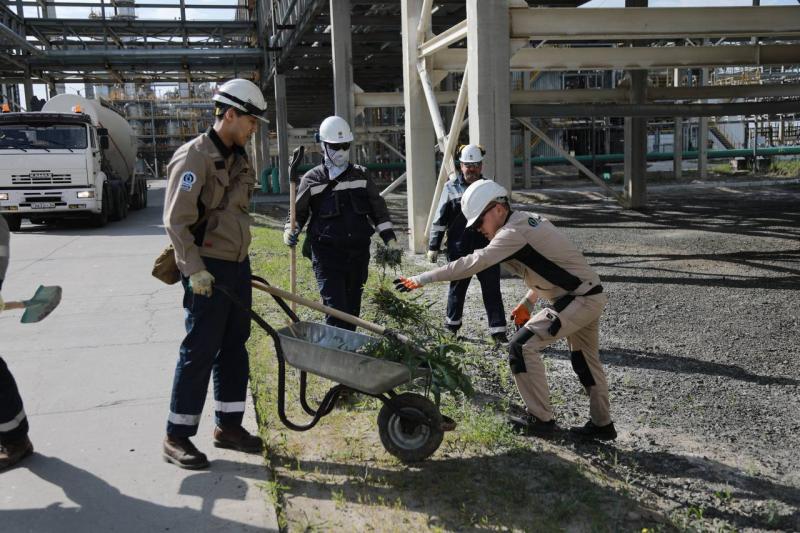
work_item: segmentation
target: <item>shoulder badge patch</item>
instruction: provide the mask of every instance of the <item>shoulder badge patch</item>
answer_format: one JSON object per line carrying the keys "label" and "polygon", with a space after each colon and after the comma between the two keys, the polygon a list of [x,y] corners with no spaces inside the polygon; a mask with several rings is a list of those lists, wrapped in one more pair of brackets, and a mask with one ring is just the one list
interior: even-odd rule
{"label": "shoulder badge patch", "polygon": [[187,171],[181,176],[180,189],[186,192],[191,191],[193,186],[196,181],[196,176],[192,171]]}
{"label": "shoulder badge patch", "polygon": [[532,227],[536,227],[538,226],[540,221],[539,220],[538,218],[532,216],[528,218],[528,224]]}

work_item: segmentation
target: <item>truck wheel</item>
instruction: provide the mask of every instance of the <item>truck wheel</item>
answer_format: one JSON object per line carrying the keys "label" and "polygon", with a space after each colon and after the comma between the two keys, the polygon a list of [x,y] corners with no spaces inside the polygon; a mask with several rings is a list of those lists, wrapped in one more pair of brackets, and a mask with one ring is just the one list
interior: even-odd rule
{"label": "truck wheel", "polygon": [[130,208],[133,210],[139,210],[144,208],[144,198],[142,192],[142,181],[138,179],[134,187],[134,192],[131,197]]}
{"label": "truck wheel", "polygon": [[148,192],[147,181],[142,179],[141,184],[142,204],[142,208],[146,208],[148,204]]}
{"label": "truck wheel", "polygon": [[15,231],[15,232],[20,230],[22,217],[19,215],[3,215],[9,227],[9,231]]}
{"label": "truck wheel", "polygon": [[109,221],[119,221],[124,218],[123,205],[125,202],[124,195],[124,191],[122,187],[112,185],[109,188],[109,196],[111,199],[111,204],[109,207]]}
{"label": "truck wheel", "polygon": [[102,195],[102,206],[101,213],[97,214],[92,214],[91,218],[91,222],[93,226],[98,227],[104,227],[108,223],[109,215],[109,192],[108,187],[104,184]]}
{"label": "truck wheel", "polygon": [[120,195],[119,195],[121,219],[125,219],[127,217],[129,208],[129,197],[127,193],[127,189],[121,186],[120,191]]}
{"label": "truck wheel", "polygon": [[441,415],[434,403],[419,394],[409,393],[404,393],[393,398],[394,409],[388,404],[384,404],[379,413],[378,419],[379,435],[384,448],[391,454],[405,463],[409,463],[421,461],[432,455],[439,447],[443,439],[444,434],[441,428]]}

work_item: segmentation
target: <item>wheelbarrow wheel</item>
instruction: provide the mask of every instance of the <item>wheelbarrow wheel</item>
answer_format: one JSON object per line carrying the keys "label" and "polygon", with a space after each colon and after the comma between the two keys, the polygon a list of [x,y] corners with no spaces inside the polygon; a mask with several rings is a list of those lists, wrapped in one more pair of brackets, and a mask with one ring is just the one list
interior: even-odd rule
{"label": "wheelbarrow wheel", "polygon": [[406,463],[411,463],[421,461],[432,455],[439,447],[443,439],[442,422],[441,415],[433,402],[420,395],[412,393],[404,393],[393,398],[393,403],[399,414],[388,404],[384,404],[379,413],[378,420],[379,433],[384,448],[391,454]]}

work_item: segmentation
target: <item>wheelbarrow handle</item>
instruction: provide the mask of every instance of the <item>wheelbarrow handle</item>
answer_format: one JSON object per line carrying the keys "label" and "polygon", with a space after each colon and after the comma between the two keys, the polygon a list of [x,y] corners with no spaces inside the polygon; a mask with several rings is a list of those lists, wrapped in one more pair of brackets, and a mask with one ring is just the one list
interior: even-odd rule
{"label": "wheelbarrow handle", "polygon": [[254,280],[251,282],[253,287],[278,297],[292,301],[304,306],[324,313],[379,335],[387,335],[392,336],[405,344],[413,345],[410,339],[404,335],[398,333],[378,324],[367,321],[355,316],[327,306],[273,286],[266,285]]}
{"label": "wheelbarrow handle", "polygon": [[4,310],[17,309],[23,309],[26,307],[26,303],[23,301],[12,301],[10,302],[5,302],[4,305]]}

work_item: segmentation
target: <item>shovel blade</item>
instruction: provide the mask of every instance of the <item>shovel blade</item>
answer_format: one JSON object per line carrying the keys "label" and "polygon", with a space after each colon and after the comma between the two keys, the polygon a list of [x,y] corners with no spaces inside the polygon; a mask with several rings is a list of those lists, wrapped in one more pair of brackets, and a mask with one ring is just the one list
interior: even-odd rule
{"label": "shovel blade", "polygon": [[21,323],[34,323],[42,320],[48,316],[59,304],[61,300],[62,290],[61,286],[40,286],[30,300],[25,301],[25,311],[20,319]]}

